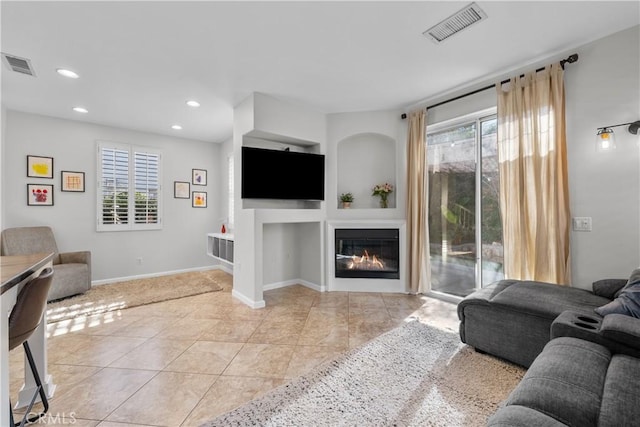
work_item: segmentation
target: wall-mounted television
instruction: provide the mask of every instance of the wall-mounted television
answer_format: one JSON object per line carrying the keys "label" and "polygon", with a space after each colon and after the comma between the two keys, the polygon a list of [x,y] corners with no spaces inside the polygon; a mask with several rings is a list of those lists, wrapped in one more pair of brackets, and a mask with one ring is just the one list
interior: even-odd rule
{"label": "wall-mounted television", "polygon": [[324,200],[325,164],[325,155],[317,154],[242,146],[242,155],[241,198],[246,199],[275,199],[298,200]]}

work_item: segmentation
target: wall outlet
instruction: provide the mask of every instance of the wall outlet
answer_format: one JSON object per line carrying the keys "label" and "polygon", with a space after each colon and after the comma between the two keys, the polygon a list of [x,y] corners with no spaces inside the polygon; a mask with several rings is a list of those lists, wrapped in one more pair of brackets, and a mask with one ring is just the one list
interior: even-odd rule
{"label": "wall outlet", "polygon": [[137,258],[136,261],[137,265],[142,265],[143,263],[143,258],[141,257]]}
{"label": "wall outlet", "polygon": [[576,231],[584,231],[588,232],[592,231],[592,218],[590,217],[574,217],[572,220],[573,226],[573,230]]}

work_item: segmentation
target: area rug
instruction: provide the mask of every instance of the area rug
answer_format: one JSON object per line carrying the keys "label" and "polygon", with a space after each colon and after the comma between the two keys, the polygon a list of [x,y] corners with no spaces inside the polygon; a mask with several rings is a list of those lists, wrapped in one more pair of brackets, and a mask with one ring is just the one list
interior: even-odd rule
{"label": "area rug", "polygon": [[460,342],[458,335],[416,321],[412,321],[386,333],[359,348],[350,351],[304,375],[202,425],[203,427],[226,426],[426,426],[485,426],[487,419],[522,378],[524,369],[484,354],[480,354]]}
{"label": "area rug", "polygon": [[222,270],[208,270],[206,271],[190,272],[114,283],[94,286],[84,294],[53,302],[47,304],[47,322],[51,323],[81,316],[89,316],[132,307],[211,292],[219,291],[230,286],[232,276]]}

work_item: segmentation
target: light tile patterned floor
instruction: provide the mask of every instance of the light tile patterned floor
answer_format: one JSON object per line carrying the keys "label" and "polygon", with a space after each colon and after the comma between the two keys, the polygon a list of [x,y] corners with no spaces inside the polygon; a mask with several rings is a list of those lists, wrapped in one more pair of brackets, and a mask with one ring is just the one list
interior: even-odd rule
{"label": "light tile patterned floor", "polygon": [[[252,399],[350,348],[356,347],[400,324],[411,316],[441,328],[457,331],[458,321],[454,304],[424,297],[392,294],[335,292],[322,293],[297,285],[265,292],[266,308],[253,310],[231,297],[231,289],[128,309],[89,318],[79,318],[48,325],[49,370],[58,386],[50,404],[48,425],[74,422],[74,426],[121,427],[128,426],[195,426]],[[11,352],[10,367],[12,397],[17,394],[24,374],[22,347]]]}

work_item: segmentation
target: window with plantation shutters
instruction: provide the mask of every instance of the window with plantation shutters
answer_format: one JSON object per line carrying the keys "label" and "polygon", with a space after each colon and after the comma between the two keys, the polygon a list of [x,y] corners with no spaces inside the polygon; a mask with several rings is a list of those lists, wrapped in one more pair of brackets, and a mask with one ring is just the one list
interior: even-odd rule
{"label": "window with plantation shutters", "polygon": [[145,147],[138,147],[126,144],[100,141],[98,147],[97,231],[115,231],[161,229],[161,216],[161,155],[158,151]]}

